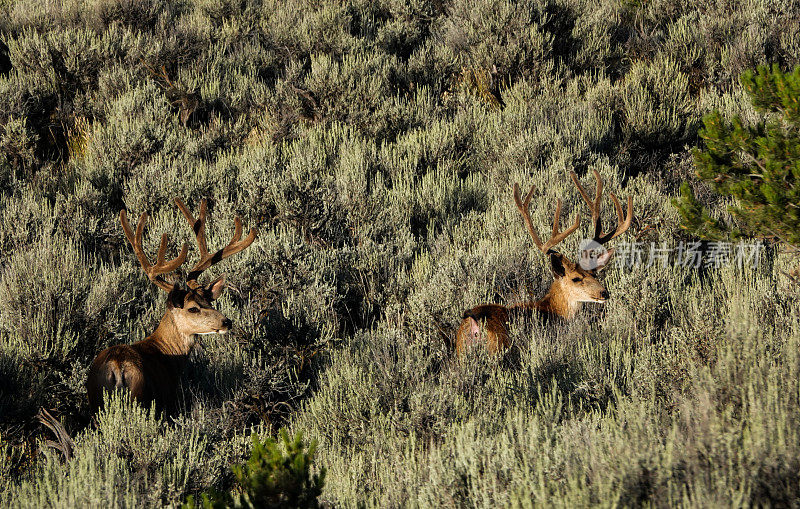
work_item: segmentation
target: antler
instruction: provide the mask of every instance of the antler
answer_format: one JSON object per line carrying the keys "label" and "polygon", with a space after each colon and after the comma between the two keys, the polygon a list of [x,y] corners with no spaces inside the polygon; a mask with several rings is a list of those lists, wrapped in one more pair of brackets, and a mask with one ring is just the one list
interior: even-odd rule
{"label": "antler", "polygon": [[153,266],[144,252],[142,245],[142,236],[145,223],[148,217],[147,213],[142,213],[138,222],[135,234],[132,230],[131,226],[127,219],[127,215],[126,210],[120,210],[120,219],[124,233],[127,239],[131,244],[138,259],[144,271],[150,280],[160,288],[168,292],[173,289],[173,285],[162,278],[161,274],[169,273],[175,270],[184,263],[188,252],[188,247],[185,242],[179,254],[175,259],[165,263],[165,258],[168,240],[168,236],[165,232],[162,236],[157,256],[157,262]]}
{"label": "antler", "polygon": [[44,407],[40,407],[39,411],[36,415],[37,420],[51,430],[58,441],[46,440],[45,445],[60,451],[63,455],[66,462],[69,462],[73,456],[75,445],[73,441],[61,423],[50,414]]}
{"label": "antler", "polygon": [[578,228],[580,221],[580,214],[576,214],[575,223],[563,232],[559,232],[559,221],[562,203],[560,199],[557,200],[556,208],[553,220],[552,234],[549,240],[543,243],[534,229],[530,215],[529,207],[532,196],[535,191],[535,186],[526,194],[524,201],[520,199],[520,190],[519,186],[516,182],[513,187],[514,198],[517,206],[522,216],[529,233],[537,247],[546,255],[556,245],[562,241],[571,234]]}
{"label": "antler", "polygon": [[232,239],[224,248],[220,249],[212,254],[208,252],[205,234],[207,203],[205,199],[201,200],[199,217],[195,218],[190,211],[180,199],[176,197],[175,202],[191,226],[196,236],[198,248],[200,252],[200,259],[191,270],[187,277],[187,283],[191,286],[197,286],[197,278],[208,268],[226,258],[241,251],[251,245],[255,239],[257,232],[255,228],[251,229],[247,237],[240,241],[242,234],[242,225],[239,217],[235,216],[235,231]]}
{"label": "antler", "polygon": [[594,201],[590,199],[588,194],[579,182],[575,172],[571,172],[571,177],[579,192],[590,209],[595,230],[594,235],[594,240],[600,244],[604,244],[628,230],[631,224],[633,211],[632,206],[632,197],[628,195],[627,202],[627,210],[624,217],[620,203],[616,196],[612,193],[609,193],[614,203],[618,219],[618,227],[612,232],[603,233],[600,215],[602,196],[603,182],[597,170],[593,170],[597,183]]}

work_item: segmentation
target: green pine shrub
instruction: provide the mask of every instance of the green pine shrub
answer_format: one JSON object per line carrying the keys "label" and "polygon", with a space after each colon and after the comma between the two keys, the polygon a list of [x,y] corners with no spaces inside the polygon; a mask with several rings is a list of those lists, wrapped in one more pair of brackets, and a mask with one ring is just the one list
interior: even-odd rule
{"label": "green pine shrub", "polygon": [[[292,440],[285,429],[280,429],[280,436],[282,443],[281,447],[271,438],[261,441],[255,433],[252,437],[252,446],[250,457],[246,463],[234,465],[231,468],[241,491],[224,494],[214,493],[201,495],[201,503],[203,508],[314,508],[319,507],[318,498],[322,492],[325,476],[324,467],[312,475],[311,470],[316,449],[316,440],[306,446],[299,431]],[[183,507],[191,509],[199,506],[191,495]]]}
{"label": "green pine shrub", "polygon": [[700,132],[705,145],[694,152],[697,176],[719,194],[736,200],[728,209],[735,223],[729,225],[712,216],[695,197],[689,185],[685,183],[681,188],[681,199],[675,201],[682,219],[682,227],[708,238],[738,237],[742,235],[778,240],[794,246],[800,245],[800,197],[795,190],[794,181],[800,177],[800,139],[797,134],[800,117],[798,102],[800,98],[800,66],[791,73],[784,73],[776,66],[769,68],[762,66],[755,72],[750,71],[743,74],[741,81],[755,109],[762,113],[762,120],[755,125],[745,125],[740,117],[726,120],[718,110],[704,117],[704,129]]}

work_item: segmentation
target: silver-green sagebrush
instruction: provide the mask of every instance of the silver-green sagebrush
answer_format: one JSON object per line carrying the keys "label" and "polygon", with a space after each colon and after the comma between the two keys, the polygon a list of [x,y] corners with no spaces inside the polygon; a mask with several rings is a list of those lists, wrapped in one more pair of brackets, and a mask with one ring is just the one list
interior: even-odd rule
{"label": "silver-green sagebrush", "polygon": [[[692,155],[703,116],[714,110],[751,126],[761,120],[738,81],[743,72],[773,62],[787,73],[800,63],[799,4],[787,1],[454,0],[402,1],[135,0],[0,0],[0,398],[0,505],[7,507],[128,507],[177,505],[206,491],[238,492],[231,465],[244,463],[255,431],[263,442],[282,427],[318,442],[309,476],[326,469],[320,503],[343,507],[652,506],[792,506],[800,495],[800,316],[791,255],[770,246],[757,266],[613,266],[601,281],[613,297],[602,307],[590,304],[570,323],[519,323],[510,328],[508,354],[499,360],[476,351],[456,362],[449,346],[463,311],[483,302],[510,304],[540,298],[547,289],[550,268],[531,245],[509,193],[513,182],[538,187],[541,204],[563,199],[563,225],[584,205],[567,178],[573,169],[582,180],[597,169],[608,192],[635,198],[636,210],[629,235],[639,242],[690,242],[671,203],[684,181],[713,220],[729,221],[730,201],[697,180]],[[207,226],[209,246],[225,244],[233,215],[260,232],[251,247],[219,265],[232,286],[216,307],[237,325],[225,341],[208,335],[190,358],[179,388],[180,410],[172,421],[115,396],[92,423],[84,386],[89,363],[104,347],[139,340],[153,330],[164,311],[164,298],[141,272],[118,224],[119,209],[151,213],[142,241],[147,253],[156,253],[161,232],[170,232],[170,254],[193,238],[172,197],[194,204],[207,197],[212,219]],[[40,406],[49,409],[75,439],[74,458],[67,463],[43,442],[53,437],[34,418]],[[552,208],[534,207],[531,222],[543,233],[552,225]],[[576,255],[580,239],[568,238],[560,247]]]}

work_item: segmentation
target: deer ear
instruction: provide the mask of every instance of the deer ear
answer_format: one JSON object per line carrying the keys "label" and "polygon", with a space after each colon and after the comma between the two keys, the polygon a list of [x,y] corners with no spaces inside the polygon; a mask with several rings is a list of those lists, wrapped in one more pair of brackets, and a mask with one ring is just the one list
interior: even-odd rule
{"label": "deer ear", "polygon": [[564,262],[565,260],[562,254],[554,252],[549,255],[551,270],[555,279],[558,279],[565,276],[566,272],[566,268]]}
{"label": "deer ear", "polygon": [[182,282],[176,282],[173,287],[168,296],[167,302],[171,307],[178,308],[183,308],[184,304],[185,297],[187,292]]}
{"label": "deer ear", "polygon": [[221,275],[221,276],[212,282],[208,284],[205,288],[207,294],[212,301],[218,299],[221,295],[225,287],[225,275]]}
{"label": "deer ear", "polygon": [[597,257],[596,263],[597,263],[595,271],[600,271],[604,269],[614,256],[615,250],[612,248],[604,252],[604,253]]}

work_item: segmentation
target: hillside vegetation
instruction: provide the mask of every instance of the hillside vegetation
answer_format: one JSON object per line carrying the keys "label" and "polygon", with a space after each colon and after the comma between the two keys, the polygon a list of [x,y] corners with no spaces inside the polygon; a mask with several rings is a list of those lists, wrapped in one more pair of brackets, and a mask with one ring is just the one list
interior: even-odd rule
{"label": "hillside vegetation", "polygon": [[[797,506],[800,483],[800,290],[786,274],[796,261],[778,247],[766,247],[758,265],[612,264],[603,279],[612,297],[605,306],[589,305],[571,323],[515,323],[512,349],[500,360],[476,350],[459,362],[449,344],[464,310],[482,302],[512,303],[544,295],[551,278],[545,258],[532,246],[511,198],[512,183],[539,188],[531,212],[539,232],[547,232],[556,198],[564,200],[563,223],[586,208],[567,176],[574,169],[590,187],[592,170],[600,171],[609,192],[634,197],[635,222],[622,241],[674,245],[690,241],[671,202],[685,181],[715,219],[729,222],[728,203],[695,179],[692,155],[703,116],[713,110],[751,125],[762,119],[738,81],[741,74],[763,63],[789,70],[800,64],[800,1],[544,0],[357,0],[337,1],[179,0],[0,0],[0,237],[0,505],[4,507],[136,507],[180,504],[190,494],[236,487],[229,465],[244,461],[254,432],[274,437],[282,426],[318,442],[314,461],[327,470],[321,501],[334,507],[663,506]],[[171,197],[177,195],[194,210],[203,196],[210,201],[209,246],[228,242],[235,214],[260,233],[252,247],[214,268],[233,285],[216,306],[236,324],[231,335],[203,337],[183,380],[184,411],[172,422],[116,398],[92,423],[84,388],[88,366],[100,349],[141,339],[154,329],[165,309],[164,296],[143,274],[118,222],[119,209],[151,215],[144,246],[154,254],[162,231],[170,234],[170,256],[192,236]],[[54,437],[33,417],[42,406],[62,421],[76,443],[70,462],[43,442]],[[589,228],[585,226],[561,247],[571,255]]]}

